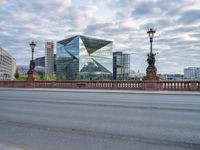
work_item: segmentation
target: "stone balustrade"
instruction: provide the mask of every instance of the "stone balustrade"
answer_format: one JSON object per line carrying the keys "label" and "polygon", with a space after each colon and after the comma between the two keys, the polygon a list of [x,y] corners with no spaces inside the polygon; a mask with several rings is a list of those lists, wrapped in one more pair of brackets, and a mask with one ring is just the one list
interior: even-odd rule
{"label": "stone balustrade", "polygon": [[69,88],[78,89],[110,89],[139,90],[158,90],[179,91],[200,91],[200,81],[0,81],[0,87],[13,88],[66,88],[71,89]]}
{"label": "stone balustrade", "polygon": [[159,82],[160,86],[160,90],[176,90],[174,91],[178,90],[191,91],[200,90],[200,81],[161,81]]}

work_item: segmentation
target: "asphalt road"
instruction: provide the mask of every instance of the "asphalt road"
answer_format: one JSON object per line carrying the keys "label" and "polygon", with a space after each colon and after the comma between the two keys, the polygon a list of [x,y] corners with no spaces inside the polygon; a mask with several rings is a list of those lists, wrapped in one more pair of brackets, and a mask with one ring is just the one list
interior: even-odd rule
{"label": "asphalt road", "polygon": [[137,94],[94,92],[67,92],[11,90],[0,89],[0,144],[15,145],[17,148],[29,150],[200,150],[200,95],[183,95]]}

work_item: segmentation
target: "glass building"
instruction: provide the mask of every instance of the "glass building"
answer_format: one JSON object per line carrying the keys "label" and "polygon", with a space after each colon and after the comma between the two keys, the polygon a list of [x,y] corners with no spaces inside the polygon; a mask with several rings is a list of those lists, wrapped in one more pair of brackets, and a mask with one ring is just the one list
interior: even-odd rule
{"label": "glass building", "polygon": [[58,76],[62,76],[67,80],[76,80],[78,75],[82,80],[98,80],[103,74],[104,79],[108,80],[112,79],[113,71],[113,55],[112,51],[113,47],[113,43],[114,42],[105,40],[88,37],[86,36],[79,35],[57,42],[56,45],[57,50],[56,55],[56,75]]}
{"label": "glass building", "polygon": [[[35,63],[36,67],[44,67],[45,69],[45,56],[41,57],[39,57],[35,59]],[[53,67],[55,73],[56,71],[56,54],[54,54],[54,62],[53,60],[54,64],[54,69]]]}
{"label": "glass building", "polygon": [[130,70],[130,54],[124,54],[121,52],[113,52],[113,79],[116,80],[128,80],[128,78]]}

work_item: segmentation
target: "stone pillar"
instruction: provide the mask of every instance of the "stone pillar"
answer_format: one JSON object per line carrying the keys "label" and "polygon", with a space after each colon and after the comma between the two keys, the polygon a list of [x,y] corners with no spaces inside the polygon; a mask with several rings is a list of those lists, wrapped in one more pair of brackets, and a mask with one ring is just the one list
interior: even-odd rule
{"label": "stone pillar", "polygon": [[34,81],[39,80],[39,77],[37,73],[34,68],[35,68],[35,63],[32,59],[30,62],[30,67],[28,72],[26,73],[28,74],[27,81]]}
{"label": "stone pillar", "polygon": [[157,71],[156,67],[148,67],[146,70],[146,76],[144,78],[144,90],[160,90],[159,76],[157,76]]}
{"label": "stone pillar", "polygon": [[157,76],[157,68],[155,67],[148,67],[146,70],[146,75],[144,79],[145,80],[154,80],[159,81],[159,76]]}
{"label": "stone pillar", "polygon": [[28,74],[27,81],[37,81],[39,78],[37,72],[34,70],[29,70],[27,74]]}

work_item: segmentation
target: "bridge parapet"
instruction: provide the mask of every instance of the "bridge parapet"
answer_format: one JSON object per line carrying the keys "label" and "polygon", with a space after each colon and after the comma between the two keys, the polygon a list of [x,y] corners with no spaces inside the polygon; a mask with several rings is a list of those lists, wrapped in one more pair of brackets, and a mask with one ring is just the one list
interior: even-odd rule
{"label": "bridge parapet", "polygon": [[136,90],[155,90],[160,91],[158,90],[178,91],[200,91],[200,81],[160,81],[154,80],[156,81],[151,80],[153,81],[0,81],[0,87],[11,88],[64,88],[71,89],[69,88],[76,89],[107,89]]}

